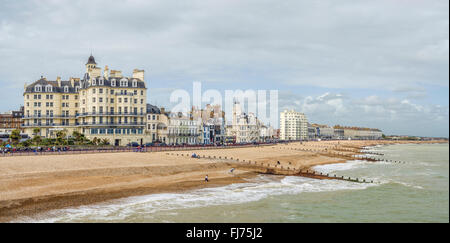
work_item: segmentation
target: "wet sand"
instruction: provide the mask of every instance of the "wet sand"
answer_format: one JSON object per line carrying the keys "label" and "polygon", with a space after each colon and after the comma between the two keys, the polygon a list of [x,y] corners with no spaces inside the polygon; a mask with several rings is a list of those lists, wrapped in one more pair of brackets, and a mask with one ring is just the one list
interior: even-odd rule
{"label": "wet sand", "polygon": [[[320,164],[343,163],[359,152],[362,147],[383,144],[416,143],[428,143],[421,141],[320,141],[240,148],[142,153],[129,152],[125,153],[83,154],[31,156],[9,157],[0,157],[0,221],[8,221],[20,215],[28,215],[43,212],[47,210],[89,204],[129,196],[166,192],[179,192],[199,188],[227,185],[233,183],[245,182],[245,179],[255,176],[259,173],[268,173],[267,168],[276,165],[278,160],[281,166],[299,169],[306,169]],[[272,168],[269,172],[275,174],[289,174],[289,172]],[[203,157],[199,159],[189,157],[193,152]],[[204,178],[207,173],[210,182],[205,182]],[[233,173],[228,172],[231,168],[235,168]],[[344,153],[336,156],[335,152]],[[252,164],[248,164],[249,159]]]}

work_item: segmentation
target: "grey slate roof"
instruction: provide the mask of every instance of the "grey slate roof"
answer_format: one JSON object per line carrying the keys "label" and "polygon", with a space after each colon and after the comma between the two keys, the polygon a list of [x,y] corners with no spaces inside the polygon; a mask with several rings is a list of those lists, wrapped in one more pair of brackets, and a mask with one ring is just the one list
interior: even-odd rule
{"label": "grey slate roof", "polygon": [[41,85],[42,89],[41,93],[49,93],[45,91],[45,87],[48,85],[52,85],[52,92],[50,93],[64,93],[64,86],[68,86],[68,93],[74,93],[76,92],[75,87],[79,85],[80,81],[74,81],[74,86],[71,86],[71,82],[69,81],[61,81],[61,87],[58,86],[58,82],[56,81],[49,81],[44,78],[42,78],[27,86],[25,90],[25,93],[35,93],[34,89],[37,85]]}
{"label": "grey slate roof", "polygon": [[156,106],[149,104],[147,104],[146,107],[147,114],[161,114],[161,113],[160,109]]}
{"label": "grey slate roof", "polygon": [[[80,81],[74,81],[74,86],[71,86],[71,81],[61,81],[61,87],[58,87],[58,81],[50,81],[43,78],[40,79],[27,86],[24,93],[35,93],[34,88],[37,84],[42,86],[42,93],[46,92],[45,90],[45,86],[50,85],[52,86],[52,93],[64,93],[64,86],[68,86],[69,90],[68,93],[76,93],[76,88],[74,87],[80,86],[81,89],[84,89],[90,87],[88,80],[90,75],[85,74],[84,79]],[[116,87],[125,87],[120,85],[120,80],[125,79],[129,82],[127,87],[132,88],[145,88],[145,82],[139,79],[135,78],[130,78],[124,77],[120,78],[111,78],[107,79],[99,76],[96,79],[96,85],[94,86],[105,87],[103,86],[111,87],[111,81],[114,79],[116,80]],[[99,85],[99,78],[103,78],[103,85]],[[133,87],[133,80],[137,80],[137,87]]]}
{"label": "grey slate roof", "polygon": [[86,65],[89,64],[98,64],[95,62],[95,58],[91,55],[88,59],[88,63],[87,61]]}

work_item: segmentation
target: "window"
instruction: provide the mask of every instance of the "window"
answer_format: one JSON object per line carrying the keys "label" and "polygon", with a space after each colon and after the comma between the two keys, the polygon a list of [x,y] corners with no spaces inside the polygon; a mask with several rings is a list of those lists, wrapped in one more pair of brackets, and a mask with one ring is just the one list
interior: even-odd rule
{"label": "window", "polygon": [[96,93],[96,89],[95,88],[92,90],[92,94],[95,94]]}
{"label": "window", "polygon": [[94,78],[92,78],[92,85],[96,85],[96,79]]}
{"label": "window", "polygon": [[137,95],[137,90],[134,90],[134,95]]}
{"label": "window", "polygon": [[99,85],[104,85],[104,79],[102,76],[99,80]]}
{"label": "window", "polygon": [[100,96],[99,101],[100,104],[101,102],[102,104],[103,100]]}
{"label": "window", "polygon": [[116,81],[117,80],[113,79],[111,81],[111,86],[114,87],[116,86]]}
{"label": "window", "polygon": [[124,78],[120,80],[120,86],[123,87],[128,87],[128,80]]}
{"label": "window", "polygon": [[99,94],[103,94],[103,89],[101,88],[99,88]]}
{"label": "window", "polygon": [[41,92],[42,90],[42,89],[41,85],[36,85],[34,89],[35,92]]}
{"label": "window", "polygon": [[141,91],[141,95],[144,95],[144,93],[142,89]]}
{"label": "window", "polygon": [[135,87],[137,87],[137,81],[134,79],[132,82],[132,86]]}
{"label": "window", "polygon": [[69,92],[69,87],[68,86],[64,86],[64,91],[65,93]]}

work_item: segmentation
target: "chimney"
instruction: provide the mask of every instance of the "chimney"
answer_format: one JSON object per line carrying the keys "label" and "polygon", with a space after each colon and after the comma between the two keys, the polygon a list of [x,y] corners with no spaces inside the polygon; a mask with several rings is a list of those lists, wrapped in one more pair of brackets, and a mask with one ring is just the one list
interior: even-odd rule
{"label": "chimney", "polygon": [[108,79],[109,77],[109,69],[107,65],[105,65],[104,71],[104,75],[105,79]]}
{"label": "chimney", "polygon": [[140,81],[144,81],[144,70],[142,70],[134,69],[133,72],[133,78],[136,78],[142,80]]}
{"label": "chimney", "polygon": [[160,108],[161,114],[165,114],[165,109],[166,108],[162,107]]}
{"label": "chimney", "polygon": [[58,84],[58,87],[61,87],[61,77],[59,76],[58,75],[56,80]]}
{"label": "chimney", "polygon": [[121,78],[122,76],[122,72],[117,70],[111,70],[110,75],[112,77],[117,78]]}
{"label": "chimney", "polygon": [[72,77],[70,77],[70,81],[71,87],[74,87],[74,78]]}

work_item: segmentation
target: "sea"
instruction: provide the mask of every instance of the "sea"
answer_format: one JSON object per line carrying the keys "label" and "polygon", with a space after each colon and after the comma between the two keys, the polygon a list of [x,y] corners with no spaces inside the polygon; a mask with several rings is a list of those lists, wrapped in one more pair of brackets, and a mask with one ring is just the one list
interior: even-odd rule
{"label": "sea", "polygon": [[327,222],[449,222],[449,143],[445,144],[410,144],[384,145],[367,148],[367,151],[385,154],[381,155],[366,154],[369,156],[403,162],[370,162],[362,160],[354,160],[338,164],[315,166],[316,171],[354,178],[362,178],[375,183],[362,183],[334,180],[322,180],[292,176],[261,175],[246,182],[219,187],[193,190],[180,193],[166,193],[129,197],[90,205],[54,210],[30,217],[20,217],[14,222],[231,222],[235,223],[244,222],[278,222],[282,223]]}

